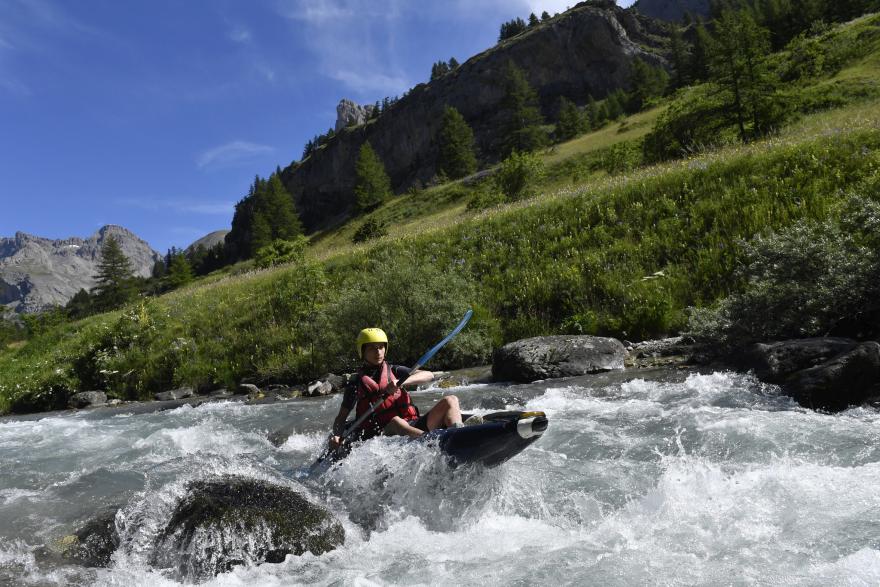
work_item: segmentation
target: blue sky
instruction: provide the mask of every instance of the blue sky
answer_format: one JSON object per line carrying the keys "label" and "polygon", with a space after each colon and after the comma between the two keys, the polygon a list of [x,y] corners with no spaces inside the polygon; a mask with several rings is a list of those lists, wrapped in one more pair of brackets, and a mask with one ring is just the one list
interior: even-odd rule
{"label": "blue sky", "polygon": [[229,228],[235,203],[244,196],[256,173],[262,176],[299,158],[306,140],[334,125],[336,104],[343,96],[364,104],[399,94],[428,78],[432,62],[453,57],[461,61],[495,44],[501,22],[545,10],[554,15],[576,2],[552,0],[246,0],[0,0],[0,236],[11,236],[18,230],[50,238],[86,237],[105,224],[118,224],[130,229],[163,254],[171,246],[184,247],[212,230]]}

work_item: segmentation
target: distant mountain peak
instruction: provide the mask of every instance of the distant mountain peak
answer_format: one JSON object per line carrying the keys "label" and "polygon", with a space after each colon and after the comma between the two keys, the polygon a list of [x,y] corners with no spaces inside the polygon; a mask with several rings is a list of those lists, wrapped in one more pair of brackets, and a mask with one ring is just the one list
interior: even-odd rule
{"label": "distant mountain peak", "polygon": [[18,231],[13,238],[0,237],[0,303],[20,313],[30,313],[42,311],[56,305],[64,305],[81,289],[90,290],[94,285],[102,246],[106,238],[112,235],[117,239],[124,254],[130,259],[135,276],[150,277],[154,263],[162,257],[143,240],[129,230],[119,225],[108,224],[100,228],[89,238],[72,237],[64,239],[50,239]]}

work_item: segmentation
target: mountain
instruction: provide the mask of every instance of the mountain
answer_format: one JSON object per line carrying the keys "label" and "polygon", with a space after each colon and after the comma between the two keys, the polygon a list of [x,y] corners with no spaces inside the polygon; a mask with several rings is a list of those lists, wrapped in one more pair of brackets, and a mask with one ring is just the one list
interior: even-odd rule
{"label": "mountain", "polygon": [[615,90],[629,86],[631,62],[637,57],[654,66],[668,66],[659,54],[664,44],[662,25],[656,21],[618,7],[610,0],[590,0],[498,44],[431,82],[418,84],[376,118],[358,126],[344,128],[311,155],[282,171],[282,181],[293,196],[306,229],[311,232],[345,218],[354,205],[355,161],[362,144],[368,140],[381,159],[397,194],[418,182],[427,183],[437,174],[438,143],[436,139],[446,104],[455,107],[473,129],[480,158],[485,163],[495,162],[499,143],[499,104],[503,97],[500,74],[509,60],[523,70],[540,97],[543,113],[551,121],[561,95],[583,105],[589,96],[600,99]]}
{"label": "mountain", "polygon": [[155,262],[163,258],[144,241],[123,227],[107,224],[87,239],[75,238],[53,240],[19,232],[12,238],[0,238],[0,303],[5,305],[20,313],[30,313],[42,311],[56,305],[64,305],[81,289],[90,290],[95,284],[95,278],[103,244],[106,238],[112,235],[118,241],[123,252],[130,261],[136,276],[150,277]]}
{"label": "mountain", "polygon": [[216,230],[198,239],[185,248],[185,253],[190,253],[195,251],[200,246],[207,250],[211,249],[218,244],[223,243],[226,235],[231,231],[228,230]]}
{"label": "mountain", "polygon": [[710,0],[637,0],[631,8],[646,16],[671,22],[680,22],[687,12],[695,16],[707,17],[710,12]]}

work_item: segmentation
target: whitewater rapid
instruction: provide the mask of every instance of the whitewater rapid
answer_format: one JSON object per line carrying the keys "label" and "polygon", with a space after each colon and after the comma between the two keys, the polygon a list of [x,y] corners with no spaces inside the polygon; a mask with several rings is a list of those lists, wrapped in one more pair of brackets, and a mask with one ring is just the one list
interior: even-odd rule
{"label": "whitewater rapid", "polygon": [[[148,567],[155,541],[189,481],[231,473],[290,486],[331,510],[347,531],[345,546],[323,555],[289,556],[284,563],[235,567],[207,585],[498,585],[880,585],[880,412],[866,407],[828,416],[804,409],[746,374],[660,370],[621,372],[517,386],[473,385],[447,390],[429,390],[415,397],[426,408],[444,393],[457,393],[466,411],[484,413],[506,409],[545,410],[551,425],[540,440],[499,469],[450,468],[429,445],[382,437],[356,448],[346,460],[316,481],[300,474],[320,451],[340,400],[339,396],[265,405],[219,402],[146,415],[106,409],[0,421],[0,585],[177,585],[168,572]],[[90,569],[42,560],[37,549],[67,535],[102,508],[121,505],[117,520],[122,542],[108,569]],[[297,421],[297,431],[279,448],[270,443],[266,434]]]}

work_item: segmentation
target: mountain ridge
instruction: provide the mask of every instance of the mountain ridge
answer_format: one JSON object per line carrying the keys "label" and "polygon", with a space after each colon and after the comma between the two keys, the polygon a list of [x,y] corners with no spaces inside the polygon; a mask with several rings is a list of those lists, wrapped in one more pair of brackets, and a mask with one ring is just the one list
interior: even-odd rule
{"label": "mountain ridge", "polygon": [[315,231],[343,218],[353,210],[355,181],[354,164],[361,145],[368,140],[381,159],[397,194],[413,185],[429,183],[437,173],[437,138],[445,105],[454,106],[473,129],[480,158],[486,163],[496,162],[499,149],[499,105],[503,98],[501,77],[504,66],[511,61],[521,68],[538,95],[545,115],[553,111],[560,95],[584,104],[589,96],[598,99],[630,83],[630,65],[637,56],[653,66],[669,66],[661,54],[664,45],[662,25],[656,21],[616,6],[612,1],[594,0],[580,3],[569,10],[471,57],[457,68],[430,82],[418,84],[377,118],[359,126],[345,128],[309,157],[293,163],[282,171],[281,179],[294,199],[306,230]]}
{"label": "mountain ridge", "polygon": [[58,305],[64,305],[81,289],[89,290],[94,286],[103,243],[110,236],[115,237],[123,252],[130,261],[134,275],[142,277],[150,277],[155,262],[163,258],[142,239],[122,226],[109,224],[101,227],[88,238],[72,237],[60,239],[51,239],[19,231],[12,237],[0,237],[0,305],[4,305],[18,313],[36,313]]}

